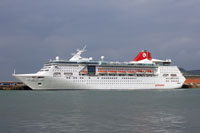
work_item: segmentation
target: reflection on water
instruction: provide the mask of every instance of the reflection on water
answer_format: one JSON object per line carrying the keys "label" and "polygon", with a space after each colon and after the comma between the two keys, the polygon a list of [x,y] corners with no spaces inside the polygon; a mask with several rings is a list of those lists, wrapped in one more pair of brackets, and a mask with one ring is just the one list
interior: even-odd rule
{"label": "reflection on water", "polygon": [[27,132],[31,133],[40,132],[64,132],[75,133],[79,132],[106,133],[127,133],[133,132],[134,133],[185,133],[190,132],[194,133],[200,130],[199,126],[200,120],[198,117],[200,109],[200,104],[196,101],[200,101],[200,90],[184,90],[186,91],[181,90],[151,91],[144,90],[140,91],[51,91],[27,91],[19,91],[15,93],[7,91],[1,92],[0,103],[1,107],[0,114],[0,130],[3,132]]}
{"label": "reflection on water", "polygon": [[184,126],[185,122],[183,116],[168,114],[170,113],[156,112],[152,112],[150,113],[146,113],[142,114],[137,117],[133,118],[130,118],[126,116],[117,116],[112,118],[114,119],[110,119],[106,121],[101,121],[98,117],[96,120],[93,118],[89,118],[92,117],[97,117],[95,116],[90,116],[85,117],[85,116],[79,113],[71,115],[67,115],[68,117],[65,115],[56,114],[56,117],[50,113],[43,113],[40,117],[40,121],[34,120],[29,120],[21,121],[19,125],[18,126],[18,130],[23,129],[31,129],[33,133],[39,129],[43,131],[54,131],[58,130],[60,132],[91,132],[91,128],[93,132],[104,132],[111,131],[115,132],[130,131],[144,133],[150,132],[155,133],[180,133],[184,130]]}
{"label": "reflection on water", "polygon": [[163,133],[181,133],[181,132],[184,128],[185,120],[184,122],[184,117],[176,114],[177,115],[169,114],[171,113],[160,112],[156,112],[158,113],[154,113],[154,115],[148,116],[149,118],[149,123],[153,126],[151,126],[153,131],[156,133],[158,132],[158,133],[162,132]]}

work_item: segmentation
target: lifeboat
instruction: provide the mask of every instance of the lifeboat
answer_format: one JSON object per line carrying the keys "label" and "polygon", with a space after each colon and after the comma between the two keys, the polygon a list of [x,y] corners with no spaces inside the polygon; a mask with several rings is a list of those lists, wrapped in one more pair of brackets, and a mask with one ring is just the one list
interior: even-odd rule
{"label": "lifeboat", "polygon": [[145,70],[137,70],[136,73],[140,74],[145,73]]}
{"label": "lifeboat", "polygon": [[121,74],[126,74],[126,71],[119,71],[116,73]]}
{"label": "lifeboat", "polygon": [[102,74],[103,73],[107,73],[107,71],[105,70],[99,70],[98,72]]}
{"label": "lifeboat", "polygon": [[87,71],[81,71],[80,74],[87,74],[89,72]]}
{"label": "lifeboat", "polygon": [[135,71],[138,73],[142,73],[144,71],[140,70]]}
{"label": "lifeboat", "polygon": [[135,74],[137,72],[133,71],[129,71],[126,73],[131,74]]}
{"label": "lifeboat", "polygon": [[116,74],[117,72],[118,71],[111,70],[107,72],[110,74]]}
{"label": "lifeboat", "polygon": [[155,71],[151,70],[146,70],[146,73],[153,73]]}

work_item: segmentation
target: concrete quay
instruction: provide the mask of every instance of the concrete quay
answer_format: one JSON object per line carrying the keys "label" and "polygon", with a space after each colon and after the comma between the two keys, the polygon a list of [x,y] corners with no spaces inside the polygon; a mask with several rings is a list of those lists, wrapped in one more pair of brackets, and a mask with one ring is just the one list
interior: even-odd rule
{"label": "concrete quay", "polygon": [[11,82],[7,81],[5,82],[0,82],[0,90],[31,90],[31,88],[30,88],[22,83],[23,82]]}

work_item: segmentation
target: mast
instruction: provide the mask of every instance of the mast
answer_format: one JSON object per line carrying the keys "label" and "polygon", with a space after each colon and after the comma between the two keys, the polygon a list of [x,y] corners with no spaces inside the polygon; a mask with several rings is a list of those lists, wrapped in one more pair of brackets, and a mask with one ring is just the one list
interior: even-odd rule
{"label": "mast", "polygon": [[86,51],[86,44],[83,48],[83,49],[80,50],[80,49],[75,50],[78,52],[76,53],[71,54],[74,56],[68,61],[77,61],[81,59],[82,59],[81,54]]}

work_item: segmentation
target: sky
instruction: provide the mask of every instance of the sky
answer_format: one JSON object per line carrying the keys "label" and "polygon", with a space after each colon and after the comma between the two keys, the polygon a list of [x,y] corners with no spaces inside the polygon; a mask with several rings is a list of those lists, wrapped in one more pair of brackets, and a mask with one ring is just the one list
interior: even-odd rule
{"label": "sky", "polygon": [[142,50],[149,50],[154,58],[159,59],[172,59],[174,64],[187,70],[193,70],[200,69],[200,0],[0,0],[0,81],[11,81],[15,79],[11,76],[15,68],[16,73],[34,73],[38,71],[42,68],[43,64],[59,55],[61,59],[70,59],[73,52],[77,49],[83,48],[87,44],[87,52],[81,55],[85,57],[93,57],[94,60],[100,60],[101,55],[105,56],[105,60],[112,61],[131,61]]}

